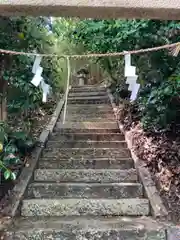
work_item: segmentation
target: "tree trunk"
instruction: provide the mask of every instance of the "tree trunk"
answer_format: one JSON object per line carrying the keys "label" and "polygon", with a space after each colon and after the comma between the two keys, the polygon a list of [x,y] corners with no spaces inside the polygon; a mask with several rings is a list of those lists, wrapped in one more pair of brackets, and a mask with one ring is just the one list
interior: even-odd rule
{"label": "tree trunk", "polygon": [[8,82],[1,77],[0,82],[0,121],[6,121],[7,119],[7,101],[6,97],[7,91]]}
{"label": "tree trunk", "polygon": [[0,59],[0,64],[1,62],[0,69],[0,121],[6,121],[7,119],[7,96],[8,82],[7,78],[6,81],[3,77],[3,71],[11,68],[12,60],[12,56],[9,55],[3,56],[1,54]]}

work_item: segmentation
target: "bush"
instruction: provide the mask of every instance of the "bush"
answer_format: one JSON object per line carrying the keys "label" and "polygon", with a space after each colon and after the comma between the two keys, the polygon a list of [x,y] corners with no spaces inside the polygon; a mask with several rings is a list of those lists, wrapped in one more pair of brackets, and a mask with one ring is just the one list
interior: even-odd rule
{"label": "bush", "polygon": [[156,85],[148,84],[142,88],[138,101],[139,105],[139,109],[141,116],[141,121],[144,129],[152,131],[166,130],[170,130],[174,124],[180,124],[180,78],[175,77]]}
{"label": "bush", "polygon": [[[139,105],[138,109],[140,112],[140,120],[144,128],[149,131],[169,130],[180,121],[179,112],[180,105],[179,101],[180,89],[179,90],[180,74],[180,54],[176,57],[166,49],[167,50],[163,50],[134,55],[132,57],[132,65],[136,65],[137,69],[138,80],[140,83],[142,88],[137,102]],[[150,48],[162,45],[173,43],[180,41],[180,26],[179,21],[141,20],[97,20],[87,19],[89,20],[77,21],[76,24],[75,31],[70,33],[73,42],[77,43],[81,42],[83,45],[87,53],[94,52],[101,53],[118,52],[136,49]],[[121,98],[126,98],[128,95],[127,89],[125,85],[124,70],[124,63],[122,57],[108,57],[99,59],[99,62],[103,68],[108,73],[112,83],[111,88],[113,94],[116,102],[118,104]],[[172,79],[169,79],[173,76],[177,76]]]}
{"label": "bush", "polygon": [[20,132],[12,131],[4,122],[0,122],[0,168],[3,174],[5,179],[9,179],[10,178],[13,180],[15,180],[18,173],[18,169],[16,169],[16,165],[20,165],[24,164],[21,162],[21,157],[27,154],[35,146],[35,142],[33,140],[28,134],[24,132]]}

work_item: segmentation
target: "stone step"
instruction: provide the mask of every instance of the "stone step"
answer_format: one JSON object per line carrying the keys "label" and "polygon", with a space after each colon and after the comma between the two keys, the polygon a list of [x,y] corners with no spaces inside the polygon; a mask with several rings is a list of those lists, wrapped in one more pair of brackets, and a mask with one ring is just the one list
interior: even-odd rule
{"label": "stone step", "polygon": [[117,159],[107,158],[101,158],[81,159],[57,159],[53,160],[53,159],[46,158],[41,158],[38,164],[38,167],[41,168],[45,168],[50,169],[48,168],[55,169],[107,169],[127,169],[132,168],[134,167],[134,163],[132,159],[132,158]]}
{"label": "stone step", "polygon": [[[107,114],[113,116],[113,112],[112,107],[108,104],[104,105],[92,104],[94,105],[88,104],[68,104],[67,107],[67,113],[68,115],[72,114],[81,115],[86,115],[84,114],[91,116],[89,115],[102,116],[107,116]],[[105,107],[102,107],[103,106]]]}
{"label": "stone step", "polygon": [[136,170],[134,169],[126,169],[122,170],[116,169],[36,169],[34,173],[34,180],[37,181],[56,182],[60,183],[67,182],[71,182],[102,183],[109,183],[128,182],[137,182],[138,179]]}
{"label": "stone step", "polygon": [[102,92],[106,93],[107,92],[105,87],[100,87],[96,86],[98,87],[87,86],[85,87],[73,87],[70,91],[70,93],[79,92]]}
{"label": "stone step", "polygon": [[[66,121],[69,122],[108,122],[106,123],[116,122],[116,118],[111,109],[110,112],[104,111],[101,110],[101,112],[94,110],[96,111],[92,111],[92,109],[89,109],[83,112],[81,108],[80,112],[76,111],[70,112],[72,111],[67,111],[66,114]],[[58,122],[63,122],[63,114],[61,114],[58,120]]]}
{"label": "stone step", "polygon": [[[83,115],[78,115],[74,116],[67,114],[66,117],[66,121],[69,122],[104,122],[105,118],[106,120],[106,122],[110,123],[115,121],[115,117],[111,116],[112,117],[108,118],[104,116],[105,117],[95,117]],[[62,122],[62,120],[59,121]]]}
{"label": "stone step", "polygon": [[29,217],[30,216],[79,216],[79,215],[83,216],[87,215],[94,216],[103,216],[107,215],[114,216],[145,216],[149,215],[150,211],[149,202],[147,199],[139,198],[117,199],[78,199],[75,198],[71,199],[26,199],[22,201],[21,215]]}
{"label": "stone step", "polygon": [[67,133],[69,132],[73,133],[74,132],[78,132],[83,133],[81,132],[91,133],[89,132],[98,133],[118,133],[119,131],[118,125],[117,122],[113,121],[115,122],[82,122],[78,123],[68,122],[64,124],[60,123],[57,123],[56,126],[55,131],[59,131],[63,133]]}
{"label": "stone step", "polygon": [[55,141],[51,140],[47,143],[46,147],[49,151],[50,150],[54,148],[107,148],[105,147],[114,148],[127,148],[127,143],[124,141],[94,141],[90,140],[84,141],[85,140],[71,141],[68,140],[64,141]]}
{"label": "stone step", "polygon": [[94,96],[88,97],[90,96],[85,96],[83,97],[68,97],[68,99],[67,103],[70,104],[95,104],[95,103],[97,104],[110,103],[110,101],[108,97],[109,96]]}
{"label": "stone step", "polygon": [[87,97],[98,96],[106,96],[107,98],[107,92],[103,91],[92,91],[88,92],[90,91],[78,92],[72,92],[70,91],[69,93],[69,97],[79,97],[84,96],[82,97],[87,96]]}
{"label": "stone step", "polygon": [[29,198],[35,198],[39,199],[46,198],[108,198],[112,199],[129,198],[133,198],[142,197],[143,195],[142,185],[139,183],[105,183],[107,184],[99,183],[93,183],[89,184],[81,183],[34,183],[29,186],[27,196]]}
{"label": "stone step", "polygon": [[[73,113],[69,113],[67,110],[66,115],[69,122],[69,119],[81,119],[78,121],[88,121],[85,119],[90,119],[91,122],[93,118],[94,119],[104,119],[102,120],[108,119],[115,120],[115,117],[113,113],[111,112],[112,113],[104,112],[105,113],[93,112],[90,113],[86,112],[85,114],[85,112],[81,114]],[[82,119],[84,118],[85,120]]]}
{"label": "stone step", "polygon": [[[115,117],[112,112],[110,113],[104,112],[106,113],[100,113],[100,114],[97,112],[86,112],[78,114],[79,113],[73,113],[66,112],[66,122],[76,122],[74,123],[81,122],[103,122],[110,123],[115,122],[117,121]],[[63,121],[63,115],[62,113],[58,119],[57,123],[62,123]]]}
{"label": "stone step", "polygon": [[56,240],[121,240],[166,240],[166,234],[165,230],[162,225],[157,222],[149,217],[139,217],[134,218],[130,217],[110,217],[108,218],[100,217],[51,217],[35,217],[23,218],[15,219],[10,230],[6,234],[4,239],[13,240],[49,240],[47,239]]}
{"label": "stone step", "polygon": [[84,104],[82,107],[82,104],[76,104],[78,105],[70,104],[67,107],[67,111],[69,110],[73,110],[77,111],[78,110],[82,110],[86,111],[86,110],[90,109],[98,111],[104,110],[102,111],[112,111],[113,113],[111,104],[103,104],[99,105],[91,104]]}
{"label": "stone step", "polygon": [[[114,118],[114,115],[112,109],[107,110],[103,109],[100,110],[96,109],[89,108],[85,109],[84,106],[85,105],[82,105],[82,109],[67,109],[66,115],[70,117],[70,116],[75,117],[83,117],[87,116],[85,117],[90,118],[92,117],[93,118],[97,117],[100,118],[100,117],[105,119],[108,118],[106,119],[110,118],[108,119]],[[62,115],[61,113],[61,115],[60,118]]]}
{"label": "stone step", "polygon": [[99,141],[111,141],[109,140],[116,141],[123,141],[124,139],[124,135],[120,133],[106,133],[108,134],[100,133],[95,133],[91,134],[87,133],[82,133],[76,132],[72,134],[61,134],[58,132],[53,132],[50,137],[50,140],[58,141],[59,140],[66,141],[64,140],[74,141],[81,140],[88,141],[86,140]]}
{"label": "stone step", "polygon": [[68,100],[83,100],[81,101],[86,100],[98,100],[96,101],[100,100],[104,100],[105,98],[105,100],[109,99],[107,95],[100,96],[102,95],[98,96],[99,95],[94,96],[90,96],[86,95],[87,96],[82,96],[72,97],[68,97]]}
{"label": "stone step", "polygon": [[87,148],[70,148],[72,149],[67,148],[64,148],[60,149],[54,149],[50,151],[47,150],[49,149],[44,149],[43,154],[43,158],[48,159],[50,158],[54,160],[59,159],[80,159],[89,158],[87,159],[100,157],[107,158],[113,158],[111,159],[118,158],[127,158],[131,157],[130,151],[126,148],[125,149],[113,148],[114,149],[108,148],[93,148],[95,149]]}
{"label": "stone step", "polygon": [[70,90],[70,92],[74,92],[74,90],[78,90],[76,91],[81,90],[85,90],[83,91],[88,90],[86,91],[91,90],[96,92],[100,92],[103,91],[107,93],[107,88],[106,87],[101,85],[102,86],[87,85],[83,85],[85,86],[72,86]]}

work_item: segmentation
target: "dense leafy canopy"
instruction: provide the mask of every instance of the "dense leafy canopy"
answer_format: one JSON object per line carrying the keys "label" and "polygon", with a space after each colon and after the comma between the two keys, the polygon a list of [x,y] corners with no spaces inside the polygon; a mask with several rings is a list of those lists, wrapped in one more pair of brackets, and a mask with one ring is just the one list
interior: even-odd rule
{"label": "dense leafy canopy", "polygon": [[[175,21],[164,21],[142,20],[102,20],[104,21],[96,20],[84,20],[77,23],[76,29],[73,36],[74,41],[78,42],[82,42],[88,52],[104,53],[111,52],[119,52],[127,50],[138,49],[153,47],[162,45],[174,42],[178,42],[180,39],[180,24]],[[149,71],[155,69],[156,72],[161,71],[162,77],[167,77],[176,69],[177,65],[179,59],[171,58],[166,51],[159,51],[157,52],[151,53],[143,55],[134,56],[133,59],[139,69],[142,79],[147,80]],[[111,71],[115,74],[114,71],[117,71],[116,67],[118,64],[119,59],[116,59],[115,64],[111,64],[112,59],[102,59],[102,63],[106,60],[110,62],[109,65]],[[144,65],[142,69],[142,64]]]}
{"label": "dense leafy canopy", "polygon": [[[0,30],[1,32],[0,40],[1,48],[4,49],[20,51],[31,52],[33,51],[42,53],[48,51],[52,51],[53,43],[53,37],[49,33],[47,26],[47,20],[43,18],[29,18],[18,17],[14,18],[1,18]],[[1,62],[5,62],[1,67],[1,79],[9,82],[9,89],[4,94],[8,93],[9,110],[17,112],[19,108],[19,110],[33,108],[37,107],[41,100],[41,94],[39,89],[34,87],[30,82],[33,76],[31,71],[34,57],[25,56],[21,55],[17,56],[9,55],[1,55]],[[44,77],[48,77],[46,74]]]}
{"label": "dense leafy canopy", "polygon": [[[153,130],[162,129],[167,129],[179,118],[180,100],[180,55],[175,57],[166,50],[159,51],[138,55],[134,55],[132,58],[132,64],[136,65],[141,85],[140,95],[138,101],[141,118],[144,128]],[[147,48],[163,45],[180,41],[180,25],[179,21],[140,20],[85,20],[77,22],[73,37],[73,41],[77,43],[82,42],[87,52],[105,53],[112,52],[120,52],[125,50],[129,50]],[[124,78],[123,74],[124,70],[123,62],[123,58],[110,58],[97,59],[108,73],[113,81],[112,84],[112,88],[116,96],[122,94],[122,86],[124,89]]]}
{"label": "dense leafy canopy", "polygon": [[[7,122],[0,122],[0,168],[4,174],[5,179],[11,178],[15,177],[13,169],[15,165],[20,164],[20,156],[27,153],[34,145],[34,143],[29,136],[33,116],[39,111],[40,107],[45,107],[42,103],[42,93],[40,89],[32,85],[31,81],[33,77],[32,68],[35,57],[33,56],[21,55],[13,55],[1,54],[0,59],[1,63],[0,68],[0,97],[1,109],[3,105],[3,112],[6,111],[8,116]],[[74,46],[66,36],[68,32],[73,31],[76,21],[62,18],[56,19],[52,22],[51,18],[45,17],[13,17],[9,18],[5,17],[0,17],[0,41],[1,49],[13,50],[21,52],[26,52],[58,54],[58,55],[76,53],[79,47]],[[41,65],[43,68],[43,73],[42,75],[46,83],[50,84],[52,88],[52,93],[55,98],[64,91],[64,89],[67,77],[67,64],[66,59],[59,57],[47,57],[42,59]],[[11,125],[8,126],[9,119],[20,120],[21,122],[21,129],[17,129],[17,122],[13,128]],[[21,130],[24,132],[19,132]]]}
{"label": "dense leafy canopy", "polygon": [[[22,122],[22,131],[25,125],[24,123],[32,113],[38,111],[38,109],[42,104],[42,94],[40,88],[37,88],[31,84],[32,76],[33,78],[32,68],[35,57],[34,56],[1,54],[0,59],[1,63],[0,68],[0,79],[1,103],[5,102],[5,98],[7,98],[7,104],[8,120],[13,115],[15,120],[18,114]],[[4,17],[0,17],[0,44],[2,49],[12,50],[25,52],[46,53],[55,53],[57,48],[57,37],[52,32],[52,25],[49,17],[39,17],[35,18],[31,17],[14,17],[10,18]],[[11,172],[9,168],[17,164],[21,152],[26,153],[26,150],[33,146],[33,142],[32,142],[26,132],[21,134],[18,132],[9,128],[6,123],[2,122],[0,125],[0,152],[1,156],[0,163],[0,169],[3,169],[5,179],[15,177],[14,172]],[[43,58],[41,65],[43,68],[43,77],[47,83],[49,83],[54,91],[62,91],[63,88],[59,89],[62,79],[61,77],[62,71],[59,71],[60,60],[58,58],[54,59],[50,58]],[[14,138],[15,134],[19,138],[18,140]],[[6,108],[2,110],[6,112]],[[26,124],[30,124],[28,121]]]}

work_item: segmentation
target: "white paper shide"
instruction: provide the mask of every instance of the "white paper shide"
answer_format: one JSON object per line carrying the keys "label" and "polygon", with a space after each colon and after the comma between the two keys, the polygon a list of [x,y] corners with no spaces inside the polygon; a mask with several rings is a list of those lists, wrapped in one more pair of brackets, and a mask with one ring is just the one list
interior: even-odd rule
{"label": "white paper shide", "polygon": [[35,87],[36,87],[40,86],[43,92],[42,102],[47,102],[47,96],[50,92],[50,86],[44,82],[44,80],[42,76],[43,69],[40,65],[42,58],[42,57],[37,55],[34,62],[33,66],[32,71],[34,74],[34,76],[31,82]]}
{"label": "white paper shide", "polygon": [[31,82],[34,86],[38,87],[42,79],[42,76],[41,75],[43,71],[43,68],[39,66],[36,70],[35,74]]}
{"label": "white paper shide", "polygon": [[131,66],[131,56],[128,52],[126,55],[125,53],[125,65],[124,74],[126,78],[126,83],[129,85],[128,90],[131,91],[131,95],[130,100],[133,101],[137,98],[137,96],[140,86],[141,85],[137,83],[137,80],[138,76],[136,74],[136,68],[135,66]]}
{"label": "white paper shide", "polygon": [[50,86],[43,81],[45,80],[42,80],[41,83],[41,87],[43,92],[43,96],[42,100],[43,102],[47,102],[47,96],[50,92]]}
{"label": "white paper shide", "polygon": [[32,73],[36,74],[36,72],[38,68],[40,65],[42,58],[41,56],[37,55],[35,58],[34,65],[33,63]]}

